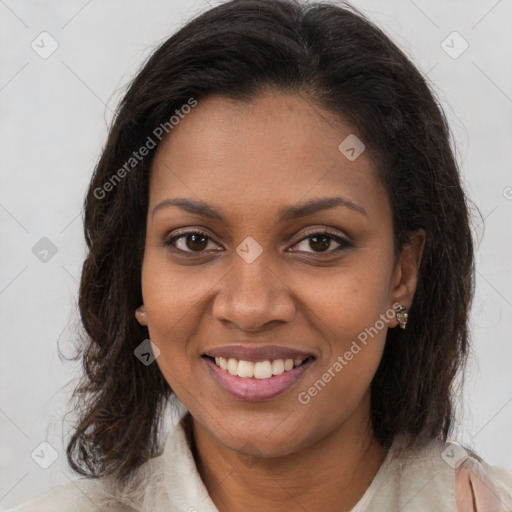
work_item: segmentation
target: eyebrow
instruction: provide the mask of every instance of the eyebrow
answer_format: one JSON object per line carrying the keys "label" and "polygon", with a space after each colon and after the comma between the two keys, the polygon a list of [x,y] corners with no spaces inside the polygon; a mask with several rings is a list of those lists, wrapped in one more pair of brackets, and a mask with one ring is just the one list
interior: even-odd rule
{"label": "eyebrow", "polygon": [[[289,207],[285,207],[279,211],[277,217],[279,221],[289,221],[309,215],[338,206],[344,206],[362,214],[368,218],[368,213],[363,207],[344,197],[337,196],[335,197],[327,197],[311,200],[304,203]],[[203,201],[184,198],[173,198],[164,200],[154,207],[152,214],[153,216],[159,211],[172,206],[176,206],[190,213],[205,217],[211,219],[226,222],[224,216],[214,208]]]}

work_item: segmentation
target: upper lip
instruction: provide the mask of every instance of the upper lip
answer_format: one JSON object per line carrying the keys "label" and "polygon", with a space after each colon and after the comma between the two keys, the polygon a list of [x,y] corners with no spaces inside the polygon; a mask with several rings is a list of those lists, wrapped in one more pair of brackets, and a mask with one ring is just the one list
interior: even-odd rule
{"label": "upper lip", "polygon": [[243,344],[234,344],[216,347],[206,350],[203,355],[214,357],[222,357],[228,359],[233,358],[233,359],[250,361],[255,362],[260,361],[280,359],[305,359],[309,357],[315,357],[313,353],[292,348],[274,345],[265,345],[259,346]]}

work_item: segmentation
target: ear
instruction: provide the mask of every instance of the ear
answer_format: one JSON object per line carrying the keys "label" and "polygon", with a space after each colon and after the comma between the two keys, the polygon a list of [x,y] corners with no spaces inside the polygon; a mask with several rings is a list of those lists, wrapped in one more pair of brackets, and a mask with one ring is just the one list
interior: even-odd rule
{"label": "ear", "polygon": [[[405,244],[399,257],[392,278],[389,308],[393,308],[393,304],[398,303],[410,309],[417,286],[418,276],[426,238],[425,231],[421,228],[409,234],[409,242]],[[390,327],[398,326],[398,322],[394,316],[390,323]]]}
{"label": "ear", "polygon": [[147,315],[146,310],[144,305],[141,305],[140,307],[136,309],[135,314],[135,316],[140,325],[145,326],[147,326]]}

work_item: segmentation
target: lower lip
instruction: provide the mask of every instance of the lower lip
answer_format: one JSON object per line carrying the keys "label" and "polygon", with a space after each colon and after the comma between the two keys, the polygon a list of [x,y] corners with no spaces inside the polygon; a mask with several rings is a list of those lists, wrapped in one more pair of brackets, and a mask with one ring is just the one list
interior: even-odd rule
{"label": "lower lip", "polygon": [[208,366],[210,373],[221,387],[235,397],[248,401],[259,401],[271,399],[283,393],[293,386],[302,376],[306,370],[310,367],[314,360],[314,358],[293,369],[267,379],[243,378],[233,375],[217,366],[213,361],[208,358],[203,358]]}

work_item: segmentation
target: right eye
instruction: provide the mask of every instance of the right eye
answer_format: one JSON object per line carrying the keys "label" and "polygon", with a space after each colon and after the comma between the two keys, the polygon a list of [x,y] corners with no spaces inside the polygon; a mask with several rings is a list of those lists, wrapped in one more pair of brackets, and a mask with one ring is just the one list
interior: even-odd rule
{"label": "right eye", "polygon": [[206,250],[212,250],[212,248],[208,248],[210,242],[216,245],[208,235],[199,231],[189,231],[172,236],[164,242],[164,246],[171,246],[182,252],[189,253],[200,253]]}

